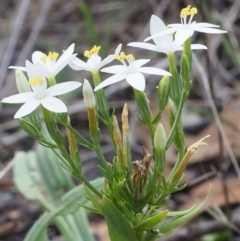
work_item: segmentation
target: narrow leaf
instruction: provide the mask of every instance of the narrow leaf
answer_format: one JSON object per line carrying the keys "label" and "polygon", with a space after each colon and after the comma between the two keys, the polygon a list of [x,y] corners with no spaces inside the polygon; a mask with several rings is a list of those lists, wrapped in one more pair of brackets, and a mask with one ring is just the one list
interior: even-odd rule
{"label": "narrow leaf", "polygon": [[131,225],[123,215],[118,209],[112,202],[112,201],[105,196],[103,196],[103,203],[102,201],[104,215],[108,226],[108,230],[111,241],[138,241],[138,238],[137,238],[133,229]]}

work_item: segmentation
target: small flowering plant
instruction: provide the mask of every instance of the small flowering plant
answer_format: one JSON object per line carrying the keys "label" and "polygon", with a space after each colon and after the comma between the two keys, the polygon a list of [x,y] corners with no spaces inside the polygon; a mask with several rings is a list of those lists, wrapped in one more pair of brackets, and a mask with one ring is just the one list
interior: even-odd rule
{"label": "small flowering plant", "polygon": [[[153,39],[154,44],[133,42],[127,45],[157,52],[162,52],[166,54],[169,62],[169,71],[143,65],[150,63],[150,59],[135,59],[131,53],[127,55],[121,51],[121,44],[116,48],[115,53],[110,55],[103,59],[99,56],[100,46],[95,46],[90,50],[85,51],[84,56],[88,59],[86,63],[75,56],[73,43],[59,58],[57,53],[51,52],[47,55],[39,51],[33,52],[32,63],[26,60],[26,67],[11,67],[16,69],[16,82],[20,93],[3,99],[2,103],[24,103],[13,117],[18,119],[22,128],[32,137],[36,139],[43,145],[51,149],[61,161],[62,167],[81,181],[83,186],[81,195],[86,196],[92,205],[80,203],[78,205],[104,216],[108,227],[109,234],[111,241],[150,241],[169,234],[178,226],[184,223],[192,217],[203,207],[204,203],[194,206],[188,210],[175,212],[168,209],[167,202],[169,195],[184,188],[186,184],[183,179],[185,169],[191,156],[201,147],[206,145],[205,140],[207,136],[193,144],[185,151],[185,142],[181,118],[182,109],[192,85],[191,74],[191,49],[208,49],[203,45],[190,43],[194,31],[209,33],[225,33],[226,31],[216,29],[216,25],[192,22],[192,18],[197,13],[197,9],[189,6],[181,11],[181,24],[170,24],[167,28],[161,19],[154,15],[150,19],[150,30],[151,36],[146,40]],[[110,109],[103,88],[125,80],[132,87],[136,102],[138,106],[138,120],[148,128],[151,139],[151,146],[143,147],[143,154],[141,160],[133,160],[131,156],[131,142],[129,137],[128,110],[127,103],[123,107],[121,119],[122,124],[121,129],[117,118]],[[57,84],[56,75],[67,65],[78,71],[90,71],[93,79],[93,88],[87,79],[83,80],[83,93],[89,124],[89,138],[87,139],[73,127],[65,104],[60,100],[60,96],[80,87],[82,83],[71,81]],[[82,146],[96,153],[100,163],[98,169],[104,180],[104,185],[98,188],[86,179],[82,170],[81,156],[78,145]],[[147,86],[144,74],[150,74],[158,78],[162,76],[156,88],[158,111],[155,115],[151,109],[149,100],[144,91]],[[116,154],[108,161],[103,154],[101,148],[101,132],[99,126],[100,121],[106,125]],[[178,153],[178,157],[170,175],[164,173],[166,165],[166,152],[171,145],[174,145]],[[172,129],[167,134],[161,122],[161,117],[164,110],[168,112],[169,122]],[[182,52],[180,62],[180,68],[177,67],[174,54],[177,50]],[[100,72],[113,74],[101,82]],[[105,66],[115,60],[122,62],[120,65]],[[66,137],[60,132],[59,125],[63,126],[66,130]],[[27,72],[28,79],[23,75],[22,70]],[[187,16],[191,17],[187,22]],[[41,106],[40,111],[36,108]]]}

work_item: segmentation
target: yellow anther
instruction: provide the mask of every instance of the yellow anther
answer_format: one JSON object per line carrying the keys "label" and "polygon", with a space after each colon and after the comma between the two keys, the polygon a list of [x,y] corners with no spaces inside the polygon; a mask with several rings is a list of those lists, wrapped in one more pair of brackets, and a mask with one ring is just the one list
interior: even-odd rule
{"label": "yellow anther", "polygon": [[121,58],[124,59],[126,58],[126,56],[124,52],[121,52],[120,55]]}
{"label": "yellow anther", "polygon": [[187,7],[182,9],[180,15],[181,18],[183,18],[189,15],[193,15],[192,16],[196,14],[197,12],[197,8],[193,7],[192,9],[191,6],[192,5],[188,5]]}
{"label": "yellow anther", "polygon": [[100,50],[101,46],[96,46],[95,44],[94,47],[89,51],[93,54],[98,54]]}
{"label": "yellow anther", "polygon": [[118,55],[116,55],[116,59],[120,61],[121,62],[123,62],[126,57],[125,53],[123,52],[122,52]]}
{"label": "yellow anther", "polygon": [[84,53],[84,56],[88,58],[90,58],[91,54],[90,55],[90,51],[86,50]]}
{"label": "yellow anther", "polygon": [[46,63],[47,61],[47,57],[48,56],[44,55],[40,58],[43,63]]}
{"label": "yellow anther", "polygon": [[57,59],[59,54],[56,52],[49,52],[48,57],[50,60],[56,60]]}
{"label": "yellow anther", "polygon": [[94,45],[94,46],[90,51],[88,50],[85,51],[84,54],[85,57],[90,58],[92,54],[98,54],[101,47],[102,46],[98,46]]}
{"label": "yellow anther", "polygon": [[190,12],[191,15],[195,15],[197,12],[197,7],[196,9],[195,7],[191,9]]}
{"label": "yellow anther", "polygon": [[135,61],[135,59],[133,55],[131,54],[127,55],[123,52],[122,52],[118,55],[116,55],[116,59],[123,63],[125,59],[126,60],[131,61]]}
{"label": "yellow anther", "polygon": [[135,61],[135,59],[133,55],[131,54],[125,56],[126,59],[131,61]]}
{"label": "yellow anther", "polygon": [[36,78],[33,78],[29,80],[29,84],[32,86],[42,85],[44,81],[43,79],[39,77],[34,77]]}

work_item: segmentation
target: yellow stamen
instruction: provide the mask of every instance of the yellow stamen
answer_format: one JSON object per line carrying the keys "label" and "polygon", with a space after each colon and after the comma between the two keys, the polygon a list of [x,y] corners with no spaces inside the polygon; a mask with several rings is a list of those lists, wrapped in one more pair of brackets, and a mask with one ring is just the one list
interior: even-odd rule
{"label": "yellow stamen", "polygon": [[190,15],[192,16],[196,14],[197,12],[197,8],[193,7],[192,9],[190,5],[189,5],[185,8],[183,8],[180,14],[180,17],[183,18]]}
{"label": "yellow stamen", "polygon": [[93,54],[98,54],[100,50],[101,46],[96,46],[95,44],[94,47],[89,51]]}
{"label": "yellow stamen", "polygon": [[44,81],[43,79],[37,76],[38,77],[33,78],[29,80],[29,84],[32,86],[42,85]]}
{"label": "yellow stamen", "polygon": [[90,55],[90,51],[86,50],[84,53],[84,56],[88,58],[90,58],[91,54]]}
{"label": "yellow stamen", "polygon": [[122,52],[118,55],[116,55],[116,59],[120,61],[120,62],[124,62],[124,60],[133,61],[135,61],[135,59],[133,55],[131,54],[127,55],[123,52]]}
{"label": "yellow stamen", "polygon": [[48,57],[50,60],[56,60],[57,59],[59,54],[56,52],[49,52]]}
{"label": "yellow stamen", "polygon": [[133,55],[131,54],[127,55],[125,57],[126,60],[135,61],[135,59]]}
{"label": "yellow stamen", "polygon": [[196,14],[197,12],[197,8],[192,8],[190,11],[190,13],[192,16]]}
{"label": "yellow stamen", "polygon": [[94,45],[94,46],[90,51],[88,50],[85,51],[84,54],[85,57],[90,58],[92,54],[98,54],[100,50],[101,46],[98,46]]}
{"label": "yellow stamen", "polygon": [[120,61],[121,62],[123,62],[126,56],[124,52],[122,52],[118,55],[116,55],[116,59]]}
{"label": "yellow stamen", "polygon": [[44,55],[40,58],[43,63],[46,63],[47,61],[47,57],[48,56]]}

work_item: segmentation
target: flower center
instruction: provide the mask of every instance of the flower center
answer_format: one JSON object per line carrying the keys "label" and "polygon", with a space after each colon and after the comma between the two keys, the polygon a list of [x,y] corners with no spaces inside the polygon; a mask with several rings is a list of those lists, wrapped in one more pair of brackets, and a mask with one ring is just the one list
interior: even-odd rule
{"label": "flower center", "polygon": [[116,55],[116,59],[118,60],[125,65],[126,65],[125,61],[126,59],[129,64],[130,65],[133,61],[134,63],[135,59],[133,55],[131,54],[127,55],[123,52],[122,52],[118,55]]}
{"label": "flower center", "polygon": [[58,57],[59,54],[56,52],[49,52],[48,57],[50,60],[55,61]]}
{"label": "flower center", "polygon": [[197,8],[193,7],[192,9],[190,5],[186,6],[188,7],[182,9],[180,15],[181,18],[185,18],[190,15],[193,16],[197,13]]}
{"label": "flower center", "polygon": [[40,59],[45,65],[47,63],[47,59],[48,59],[52,61],[56,61],[57,57],[58,59],[59,54],[56,52],[49,52],[48,57],[47,55],[43,55]]}
{"label": "flower center", "polygon": [[29,84],[34,87],[42,85],[44,81],[43,79],[37,76],[38,77],[33,78],[29,80]]}
{"label": "flower center", "polygon": [[84,56],[88,58],[92,57],[91,56],[91,55],[96,54],[98,54],[100,50],[101,46],[98,46],[94,45],[94,46],[91,50],[87,50],[84,52]]}

